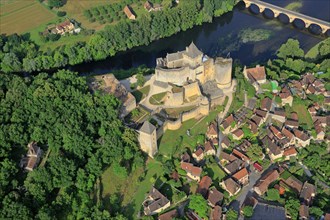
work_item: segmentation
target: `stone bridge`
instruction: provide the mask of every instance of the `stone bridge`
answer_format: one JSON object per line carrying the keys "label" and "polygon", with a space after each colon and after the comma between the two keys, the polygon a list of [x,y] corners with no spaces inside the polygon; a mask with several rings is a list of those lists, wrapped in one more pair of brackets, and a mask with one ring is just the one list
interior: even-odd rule
{"label": "stone bridge", "polygon": [[247,8],[251,6],[252,4],[255,5],[259,8],[261,14],[265,9],[269,9],[270,10],[274,13],[274,17],[278,17],[281,13],[282,14],[286,15],[289,19],[290,23],[292,23],[295,19],[299,19],[303,21],[305,24],[305,28],[307,28],[311,25],[313,24],[319,26],[324,34],[330,29],[330,23],[326,21],[322,20],[312,17],[296,12],[277,6],[269,3],[258,0],[242,0],[245,4]]}

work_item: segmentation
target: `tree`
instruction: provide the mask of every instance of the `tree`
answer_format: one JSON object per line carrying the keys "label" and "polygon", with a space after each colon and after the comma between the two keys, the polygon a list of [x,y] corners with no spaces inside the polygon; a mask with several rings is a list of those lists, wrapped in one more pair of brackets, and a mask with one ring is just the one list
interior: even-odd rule
{"label": "tree", "polygon": [[285,208],[287,212],[288,212],[292,219],[297,219],[298,217],[299,210],[300,206],[300,203],[298,199],[292,198],[290,198],[285,201]]}
{"label": "tree", "polygon": [[48,0],[48,6],[52,8],[54,8],[52,7],[58,8],[64,5],[66,1],[67,0]]}
{"label": "tree", "polygon": [[191,209],[195,211],[201,218],[207,218],[208,214],[208,206],[206,201],[201,194],[196,195],[198,194],[190,196],[189,209]]}
{"label": "tree", "polygon": [[323,212],[319,207],[313,206],[309,208],[309,211],[310,215],[315,217],[316,219],[320,219],[320,218],[323,214]]}
{"label": "tree", "polygon": [[243,211],[243,215],[248,218],[252,217],[253,213],[253,211],[254,211],[252,206],[244,206]]}
{"label": "tree", "polygon": [[235,210],[231,209],[226,213],[226,219],[229,220],[237,220],[238,218],[238,214]]}
{"label": "tree", "polygon": [[139,72],[136,76],[137,81],[137,85],[141,87],[143,86],[145,82],[145,77],[144,79],[143,73]]}
{"label": "tree", "polygon": [[277,55],[280,59],[281,58],[285,60],[288,57],[293,57],[299,58],[304,56],[304,51],[300,48],[299,41],[297,40],[292,39],[288,39],[288,41],[284,44],[282,44],[277,53]]}

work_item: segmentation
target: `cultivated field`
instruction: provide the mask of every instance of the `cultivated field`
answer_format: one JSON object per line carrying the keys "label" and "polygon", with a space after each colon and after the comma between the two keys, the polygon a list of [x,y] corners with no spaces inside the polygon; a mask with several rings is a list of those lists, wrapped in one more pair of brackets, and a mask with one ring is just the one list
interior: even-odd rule
{"label": "cultivated field", "polygon": [[35,0],[11,0],[13,1],[5,0],[1,0],[0,15],[0,33],[3,34],[3,33],[8,34],[18,33],[20,34],[26,32],[50,21],[56,18],[56,15],[45,7]]}

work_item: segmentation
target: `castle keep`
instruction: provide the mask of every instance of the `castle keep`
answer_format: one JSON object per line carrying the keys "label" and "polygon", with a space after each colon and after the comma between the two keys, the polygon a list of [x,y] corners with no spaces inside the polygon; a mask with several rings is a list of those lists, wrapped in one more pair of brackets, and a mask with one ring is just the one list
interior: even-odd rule
{"label": "castle keep", "polygon": [[[167,129],[174,130],[179,129],[182,123],[192,118],[196,118],[208,115],[211,108],[223,103],[226,96],[233,91],[232,80],[232,59],[219,57],[215,58],[211,58],[204,54],[196,47],[192,42],[185,50],[174,53],[167,54],[164,58],[157,58],[156,63],[155,73],[146,84],[150,85],[150,90],[147,96],[141,101],[140,105],[151,111],[151,115],[161,114],[168,109],[188,109],[190,110],[181,111],[179,115],[175,117],[163,113],[162,118],[168,119],[150,133],[146,132],[146,124],[145,122],[139,131],[139,140],[142,149],[152,157],[157,151],[157,143],[155,139],[154,130],[157,130],[157,134],[161,134]],[[158,139],[161,135],[157,135]]]}

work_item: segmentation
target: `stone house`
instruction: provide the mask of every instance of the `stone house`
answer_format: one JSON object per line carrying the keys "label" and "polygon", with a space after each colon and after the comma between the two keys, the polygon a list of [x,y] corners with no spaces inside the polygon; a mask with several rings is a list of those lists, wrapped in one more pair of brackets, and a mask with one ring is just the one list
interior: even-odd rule
{"label": "stone house", "polygon": [[244,137],[244,133],[242,129],[236,129],[236,130],[232,132],[233,139],[235,140],[239,140],[243,138]]}
{"label": "stone house", "polygon": [[170,201],[155,188],[153,186],[146,198],[142,204],[143,204],[144,211],[145,215],[153,215],[161,212],[170,206]]}
{"label": "stone house", "polygon": [[210,189],[208,195],[207,199],[208,201],[209,206],[214,207],[217,205],[221,205],[222,201],[223,201],[224,195],[220,192],[214,187]]}
{"label": "stone house", "polygon": [[71,33],[73,32],[75,28],[73,23],[69,20],[67,20],[63,22],[57,25],[56,24],[55,30],[54,30],[56,34],[64,35],[66,33]]}
{"label": "stone house", "polygon": [[282,123],[284,123],[286,119],[286,113],[284,109],[275,109],[274,112],[273,111],[271,115],[273,120],[276,120]]}
{"label": "stone house", "polygon": [[190,163],[185,162],[181,162],[181,169],[185,170],[187,173],[187,177],[189,177],[189,178],[194,180],[198,182],[200,181],[200,176],[202,172],[202,169],[199,167],[197,167]]}
{"label": "stone house", "polygon": [[282,183],[286,184],[284,185],[290,188],[297,194],[299,194],[300,193],[303,186],[303,183],[295,177],[293,176],[291,176],[286,179],[283,179],[282,177],[281,183]]}
{"label": "stone house", "polygon": [[285,86],[286,87],[283,87],[280,94],[279,95],[279,96],[281,99],[283,107],[285,104],[289,104],[287,105],[292,106],[293,98],[291,91]]}
{"label": "stone house", "polygon": [[20,163],[21,167],[28,171],[33,171],[36,167],[41,159],[42,151],[37,145],[37,142],[32,142],[28,144],[28,151],[26,157],[22,158],[21,162]]}
{"label": "stone house", "polygon": [[301,204],[299,210],[299,220],[308,220],[309,218],[309,207],[303,204]]}
{"label": "stone house", "polygon": [[313,200],[316,194],[316,188],[315,186],[311,184],[306,181],[304,184],[300,193],[300,199],[304,204],[308,205],[308,206],[312,204],[312,200]]}
{"label": "stone house", "polygon": [[218,132],[217,125],[215,123],[211,123],[208,127],[208,129],[206,133],[206,137],[209,139],[218,138]]}
{"label": "stone house", "polygon": [[[247,163],[249,163],[250,159],[250,158],[241,152],[236,149],[233,149],[232,154],[243,161]],[[243,144],[245,143],[247,142],[243,142]]]}
{"label": "stone house", "polygon": [[148,154],[152,159],[157,152],[158,152],[157,141],[156,127],[149,122],[150,121],[145,121],[142,126],[139,130],[139,135],[138,139],[140,144],[141,150]]}
{"label": "stone house", "polygon": [[263,118],[257,115],[253,115],[251,119],[257,126],[259,126],[264,122]]}
{"label": "stone house", "polygon": [[298,153],[297,152],[295,148],[296,147],[291,146],[293,147],[290,147],[284,150],[283,155],[285,158],[285,160],[288,160],[292,157],[296,157]]}
{"label": "stone house", "polygon": [[202,147],[198,147],[197,150],[194,151],[192,155],[196,162],[199,162],[203,160],[204,158],[204,151]]}
{"label": "stone house", "polygon": [[297,146],[301,146],[304,147],[310,144],[310,137],[305,133],[304,132],[297,129],[294,129],[294,133],[297,144]]}
{"label": "stone house", "polygon": [[246,68],[246,65],[244,68],[243,73],[246,79],[250,81],[251,83],[255,83],[262,84],[266,83],[266,77],[265,68],[266,67],[257,65],[256,67],[252,68]]}
{"label": "stone house", "polygon": [[277,159],[281,158],[283,155],[283,150],[276,144],[275,144],[269,136],[265,136],[262,140],[263,145],[266,149],[271,160],[274,161]]}
{"label": "stone house", "polygon": [[287,119],[284,124],[286,124],[284,125],[290,128],[298,128],[299,124],[298,120],[288,119]]}
{"label": "stone house", "polygon": [[215,148],[213,146],[211,141],[207,141],[204,145],[204,151],[205,155],[209,156],[211,155],[215,155],[216,153]]}
{"label": "stone house", "polygon": [[232,174],[233,174],[244,167],[245,165],[245,164],[242,160],[238,159],[234,160],[229,163],[225,166],[223,167],[226,172],[231,175]]}
{"label": "stone house", "polygon": [[221,126],[223,129],[223,133],[226,134],[233,130],[237,128],[237,125],[232,114],[230,115],[225,119],[223,121],[221,125]]}
{"label": "stone house", "polygon": [[131,6],[126,5],[123,10],[127,17],[131,20],[135,20],[136,18],[136,17],[133,11],[130,7]]}
{"label": "stone house", "polygon": [[295,143],[295,139],[294,134],[283,126],[282,129],[282,133],[289,141],[290,145]]}
{"label": "stone house", "polygon": [[272,99],[268,98],[270,97],[265,97],[265,98],[261,100],[260,109],[266,111],[270,111],[272,106]]}
{"label": "stone house", "polygon": [[243,185],[243,186],[248,184],[249,182],[249,174],[246,168],[244,166],[244,168],[237,172],[232,176],[233,178],[234,179],[239,183]]}
{"label": "stone house", "polygon": [[277,170],[274,170],[270,171],[260,178],[254,187],[254,190],[257,194],[262,195],[267,191],[270,184],[279,178],[279,174]]}
{"label": "stone house", "polygon": [[210,219],[215,220],[221,220],[222,218],[222,210],[221,206],[216,205],[211,211],[211,214]]}
{"label": "stone house", "polygon": [[230,196],[233,196],[237,194],[241,189],[240,185],[235,182],[232,178],[230,178],[226,179],[227,180],[221,182],[220,185],[228,192]]}
{"label": "stone house", "polygon": [[221,147],[224,148],[228,148],[230,145],[230,141],[228,137],[226,136],[224,136],[221,142]]}
{"label": "stone house", "polygon": [[205,198],[207,198],[207,194],[210,186],[211,186],[212,182],[212,179],[210,177],[206,176],[204,176],[199,183],[198,187],[196,191],[196,193],[202,194],[201,195]]}
{"label": "stone house", "polygon": [[168,220],[175,219],[179,217],[179,214],[177,209],[174,209],[158,216],[157,220]]}

